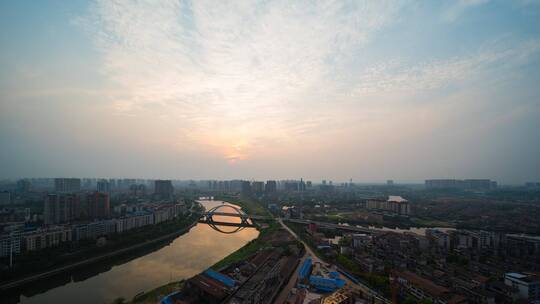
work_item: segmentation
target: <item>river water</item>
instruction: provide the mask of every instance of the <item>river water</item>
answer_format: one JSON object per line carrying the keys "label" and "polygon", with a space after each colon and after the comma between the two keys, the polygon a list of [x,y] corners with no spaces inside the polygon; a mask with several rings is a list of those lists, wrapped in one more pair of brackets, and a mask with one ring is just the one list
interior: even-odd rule
{"label": "river water", "polygon": [[[58,278],[47,279],[31,283],[6,302],[17,303],[17,297],[21,303],[111,303],[114,299],[121,297],[128,299],[143,291],[147,291],[170,282],[191,277],[204,270],[258,236],[258,231],[253,228],[247,228],[232,234],[224,234],[213,229],[206,224],[199,223],[188,232],[176,238],[169,244],[154,251],[127,261],[118,261],[109,265],[95,265],[90,267],[95,268],[85,270],[77,269]],[[223,203],[222,201],[203,200],[199,201],[207,210]],[[238,219],[224,218],[219,221],[233,221]],[[224,231],[235,227],[223,227]]]}

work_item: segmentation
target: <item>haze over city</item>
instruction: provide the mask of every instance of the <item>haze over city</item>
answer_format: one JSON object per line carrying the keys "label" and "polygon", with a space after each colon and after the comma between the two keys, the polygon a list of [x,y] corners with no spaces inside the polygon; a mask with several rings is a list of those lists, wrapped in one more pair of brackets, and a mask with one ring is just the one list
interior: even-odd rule
{"label": "haze over city", "polygon": [[369,304],[540,304],[540,0],[129,0],[0,0],[0,304]]}
{"label": "haze over city", "polygon": [[391,179],[416,182],[429,178],[491,178],[509,184],[540,179],[540,5],[538,1],[510,1],[462,0],[413,2],[405,1],[272,1],[268,2],[176,1],[1,1],[0,6],[0,108],[0,178],[86,176],[194,179],[210,178],[227,179],[307,178],[365,182]]}

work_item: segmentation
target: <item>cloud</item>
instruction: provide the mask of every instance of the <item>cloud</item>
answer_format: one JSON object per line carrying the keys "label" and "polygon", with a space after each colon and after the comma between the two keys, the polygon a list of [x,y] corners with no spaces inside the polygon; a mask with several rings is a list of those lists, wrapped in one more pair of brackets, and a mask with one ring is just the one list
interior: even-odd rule
{"label": "cloud", "polygon": [[[381,1],[364,3],[335,1],[305,2],[274,1],[270,2],[175,1],[96,1],[85,23],[94,35],[97,46],[103,57],[102,73],[124,93],[112,96],[116,110],[133,115],[160,112],[159,116],[182,120],[182,140],[229,142],[234,144],[223,148],[235,155],[245,155],[241,150],[264,138],[281,137],[290,131],[307,132],[303,129],[312,123],[297,116],[297,112],[310,107],[309,102],[324,96],[326,90],[334,90],[331,84],[331,78],[351,61],[356,51],[361,49],[377,31],[392,22],[400,7],[396,2]],[[321,83],[327,83],[327,89],[321,87]]]}
{"label": "cloud", "polygon": [[493,75],[488,75],[495,70],[499,70],[495,75],[505,68],[511,71],[518,67],[526,64],[534,56],[540,52],[540,40],[532,39],[527,41],[516,44],[510,41],[498,41],[486,44],[478,50],[466,54],[445,59],[419,61],[414,63],[399,61],[393,61],[378,63],[368,68],[355,79],[356,85],[352,91],[352,96],[359,96],[375,94],[382,94],[386,92],[402,92],[406,91],[416,93],[423,91],[439,89],[452,85],[470,85],[471,81],[494,79]]}
{"label": "cloud", "polygon": [[[390,44],[395,50],[377,60],[358,60],[380,51],[373,41],[386,39],[385,28],[405,25],[404,3],[379,1],[368,2],[318,1],[295,2],[283,1],[245,2],[201,1],[96,1],[83,23],[93,36],[102,59],[100,70],[108,84],[106,100],[111,100],[114,113],[125,115],[145,128],[160,131],[150,136],[163,147],[211,161],[219,160],[238,167],[247,164],[262,166],[268,161],[267,171],[278,170],[277,164],[289,164],[293,167],[302,154],[332,155],[342,153],[342,159],[354,159],[359,150],[376,163],[383,165],[380,147],[392,142],[402,144],[444,124],[449,108],[454,123],[475,101],[470,95],[470,89],[479,83],[490,83],[501,77],[511,78],[516,69],[538,54],[540,43],[534,39],[518,41],[479,42],[476,46],[442,56],[434,52],[431,58],[401,57],[398,45]],[[445,12],[445,21],[454,21],[468,9],[479,6],[487,1],[458,1]],[[316,170],[334,170],[333,157],[321,158],[329,164]],[[450,95],[448,87],[464,96],[458,100],[441,96]],[[359,161],[341,161],[344,166]],[[405,128],[399,125],[403,119],[408,121]]]}
{"label": "cloud", "polygon": [[460,18],[467,10],[483,5],[489,2],[491,0],[458,0],[456,1],[452,1],[452,5],[443,12],[442,16],[442,20],[446,22],[453,22]]}

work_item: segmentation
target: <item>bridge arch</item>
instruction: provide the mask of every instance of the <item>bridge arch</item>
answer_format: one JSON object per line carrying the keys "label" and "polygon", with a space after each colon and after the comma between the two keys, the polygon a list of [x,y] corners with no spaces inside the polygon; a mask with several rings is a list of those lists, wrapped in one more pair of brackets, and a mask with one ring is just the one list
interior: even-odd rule
{"label": "bridge arch", "polygon": [[228,231],[220,228],[221,225],[208,222],[208,226],[217,231],[224,234],[233,234],[238,232],[247,227],[244,226],[239,226],[235,227],[235,229]]}
{"label": "bridge arch", "polygon": [[[211,228],[219,232],[226,234],[232,234],[240,231],[247,227],[253,227],[254,225],[252,220],[249,215],[239,208],[233,205],[226,204],[222,204],[214,207],[205,212],[201,218],[200,222],[208,224]],[[216,220],[213,216],[235,217],[240,219],[240,223],[233,223]],[[236,228],[230,231],[220,228],[222,226],[229,226]]]}
{"label": "bridge arch", "polygon": [[214,207],[207,211],[206,214],[212,216],[217,212],[221,209],[231,209],[240,216],[243,217],[248,217],[248,215],[241,209],[235,206],[226,204],[222,204]]}

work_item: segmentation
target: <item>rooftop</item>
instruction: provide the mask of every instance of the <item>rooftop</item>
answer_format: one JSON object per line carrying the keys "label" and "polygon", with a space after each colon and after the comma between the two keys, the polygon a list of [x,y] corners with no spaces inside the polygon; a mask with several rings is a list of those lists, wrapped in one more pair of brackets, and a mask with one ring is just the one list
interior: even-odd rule
{"label": "rooftop", "polygon": [[438,285],[429,280],[409,271],[406,271],[399,274],[399,276],[427,292],[433,296],[440,296],[449,292],[449,289]]}
{"label": "rooftop", "polygon": [[396,202],[403,203],[408,202],[408,201],[400,196],[391,196],[393,195],[389,196],[387,201],[390,202]]}
{"label": "rooftop", "polygon": [[516,279],[521,281],[529,283],[532,282],[536,282],[540,281],[540,276],[539,276],[535,274],[527,273],[506,273],[505,277]]}

